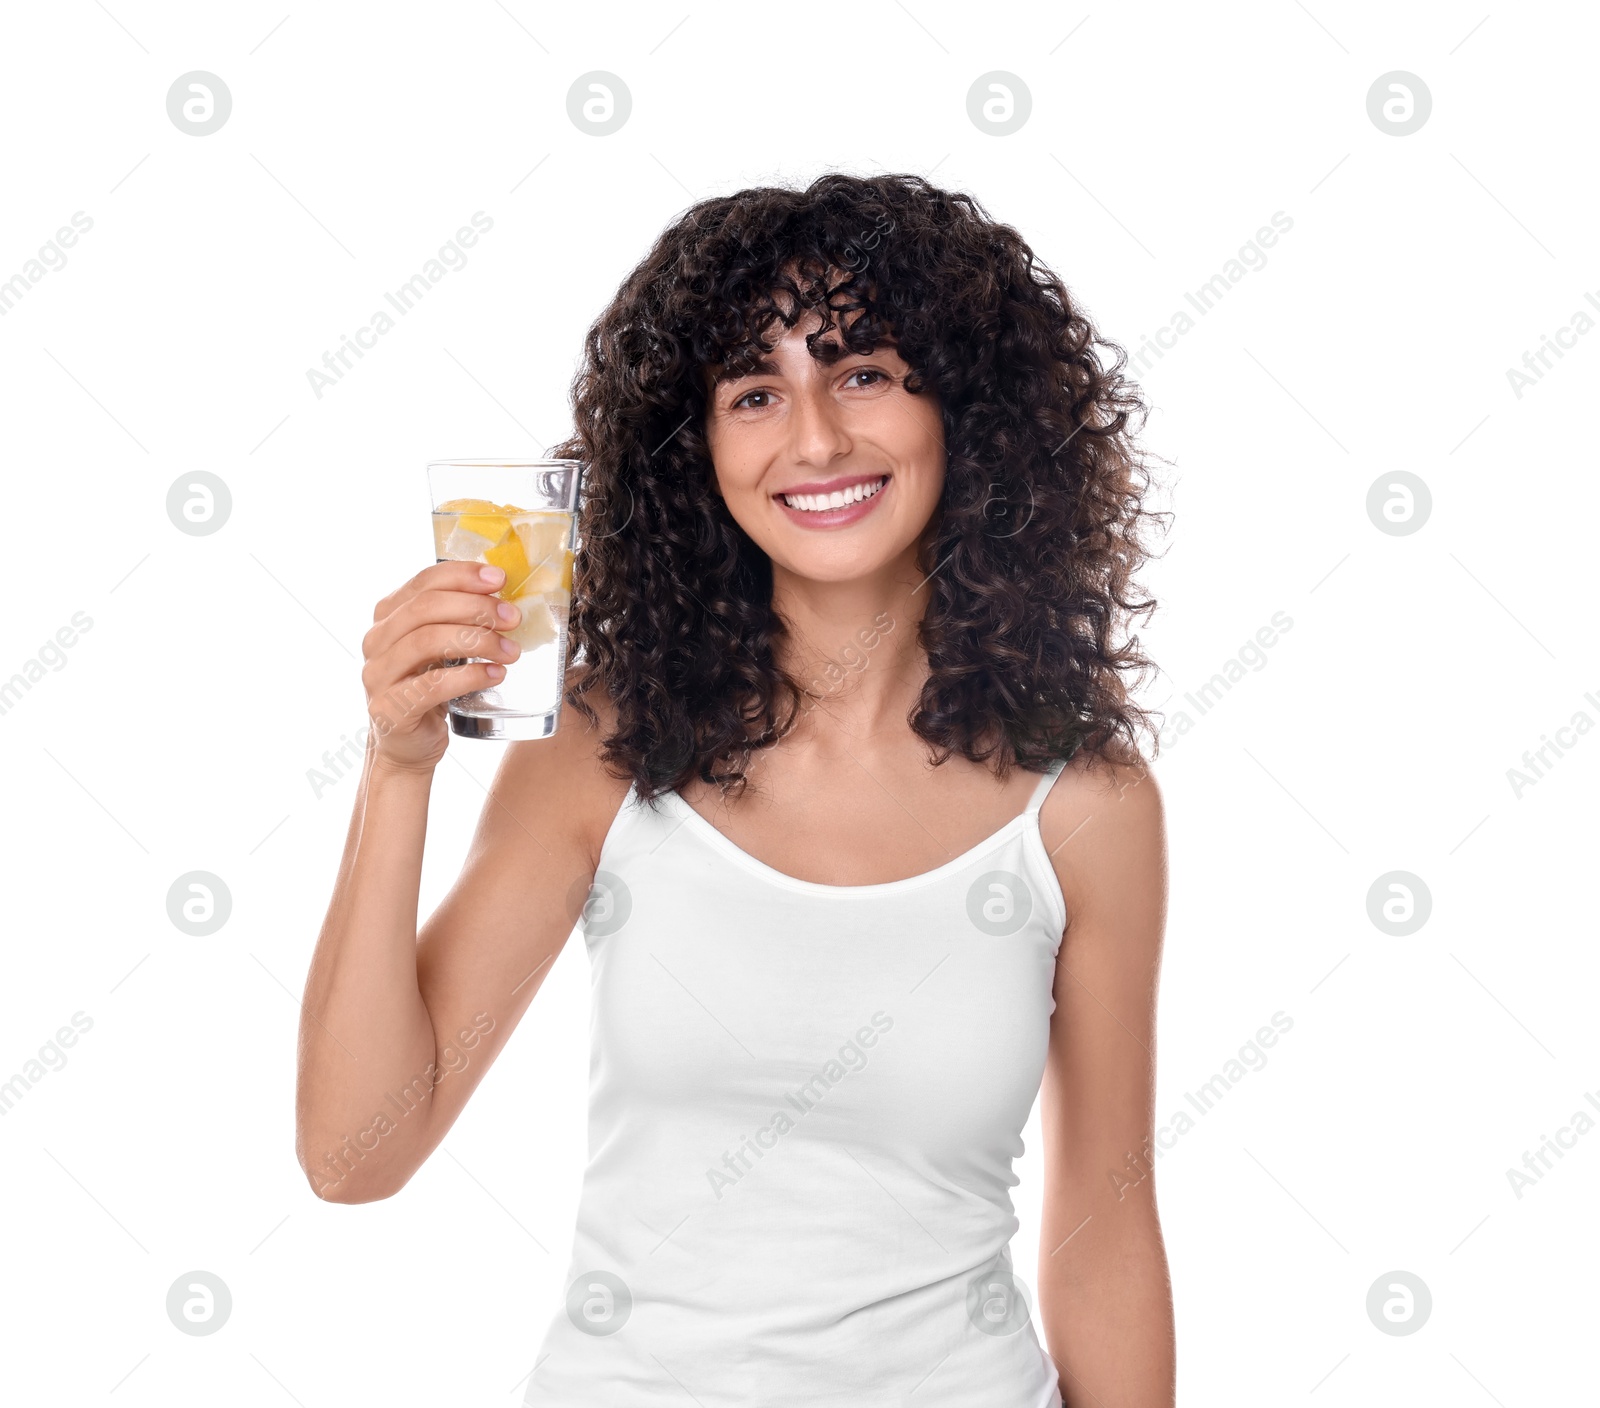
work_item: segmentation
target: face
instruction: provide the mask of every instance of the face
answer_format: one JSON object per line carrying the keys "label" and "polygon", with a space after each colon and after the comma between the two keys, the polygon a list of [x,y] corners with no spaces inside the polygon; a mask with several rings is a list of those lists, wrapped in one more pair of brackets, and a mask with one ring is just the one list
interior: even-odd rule
{"label": "face", "polygon": [[845,581],[869,576],[908,559],[915,565],[916,542],[940,500],[946,466],[940,407],[931,392],[909,393],[903,387],[910,368],[890,345],[865,355],[849,354],[826,366],[807,352],[804,336],[821,324],[814,311],[785,334],[757,372],[713,385],[706,426],[718,485],[731,515],[780,570],[818,581]]}

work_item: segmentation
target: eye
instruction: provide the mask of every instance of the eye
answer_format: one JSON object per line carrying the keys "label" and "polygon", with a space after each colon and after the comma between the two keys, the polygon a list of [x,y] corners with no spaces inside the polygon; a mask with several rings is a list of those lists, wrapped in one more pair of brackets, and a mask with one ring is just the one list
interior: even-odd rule
{"label": "eye", "polygon": [[861,376],[877,377],[880,381],[890,379],[887,374],[876,368],[868,367],[861,367],[851,372],[847,377],[847,383],[856,377]]}
{"label": "eye", "polygon": [[[769,392],[761,389],[757,389],[746,393],[738,398],[732,403],[730,408],[736,409],[743,405],[750,397],[757,396],[769,396]],[[750,409],[761,409],[765,407],[751,406]]]}

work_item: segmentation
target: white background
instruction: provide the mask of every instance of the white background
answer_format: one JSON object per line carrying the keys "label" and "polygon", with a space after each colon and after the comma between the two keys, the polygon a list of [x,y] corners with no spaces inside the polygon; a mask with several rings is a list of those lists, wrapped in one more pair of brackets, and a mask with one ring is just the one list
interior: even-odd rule
{"label": "white background", "polygon": [[[585,329],[664,225],[699,198],[840,169],[929,173],[1020,230],[1112,338],[1134,347],[1281,210],[1294,228],[1143,377],[1175,531],[1144,580],[1163,605],[1142,640],[1165,671],[1146,696],[1170,716],[1280,610],[1293,628],[1157,762],[1169,810],[1173,896],[1161,1000],[1158,1118],[1164,1123],[1279,1010],[1294,1027],[1160,1162],[1157,1178],[1176,1295],[1182,1404],[1543,1404],[1592,1395],[1598,1129],[1518,1198],[1506,1173],[1600,1092],[1592,887],[1597,730],[1517,795],[1507,771],[1580,710],[1600,722],[1590,572],[1600,334],[1586,336],[1519,398],[1506,373],[1599,293],[1593,94],[1600,30],[1589,7],[1284,3],[1034,7],[927,0],[834,7],[330,4],[311,10],[110,2],[7,8],[4,281],[81,210],[94,227],[0,319],[9,523],[0,680],[21,669],[80,610],[94,624],[0,720],[5,777],[7,968],[0,994],[0,1081],[81,1011],[94,1025],[0,1120],[6,1239],[0,1396],[75,1404],[514,1405],[559,1298],[583,1155],[588,971],[574,943],[446,1143],[397,1199],[349,1208],[315,1200],[291,1149],[297,1000],[342,845],[355,779],[314,794],[306,773],[364,722],[357,656],[374,602],[430,558],[423,464],[434,456],[538,453],[568,433],[567,390]],[[305,375],[480,209],[495,222],[459,268],[319,400]],[[422,902],[430,910],[458,869],[497,750],[456,741],[436,782]],[[235,1305],[220,1333],[188,1338],[167,1320],[167,1287],[194,1268],[222,1277]],[[1428,1324],[1404,1338],[1380,1334],[1365,1312],[1368,1287],[1394,1269],[1421,1277],[1434,1297]],[[223,877],[234,909],[218,934],[195,939],[167,920],[167,889],[192,869]],[[168,486],[199,469],[227,482],[233,511],[221,532],[186,537],[166,517]],[[588,136],[567,118],[568,87],[596,68],[627,83],[633,115],[614,136]],[[233,114],[209,137],[178,131],[164,105],[174,79],[199,68],[226,81]],[[1397,138],[1368,119],[1367,89],[1391,69],[1421,76],[1434,106],[1420,131]],[[1366,515],[1368,486],[1402,469],[1429,485],[1433,512],[1417,533],[1386,535]],[[1395,869],[1425,881],[1433,912],[1418,933],[1394,938],[1368,920],[1368,888]],[[967,91],[991,69],[1015,74],[1033,96],[1029,121],[999,138],[968,118]],[[1041,1166],[1030,1127],[1013,1257],[1032,1285]]]}

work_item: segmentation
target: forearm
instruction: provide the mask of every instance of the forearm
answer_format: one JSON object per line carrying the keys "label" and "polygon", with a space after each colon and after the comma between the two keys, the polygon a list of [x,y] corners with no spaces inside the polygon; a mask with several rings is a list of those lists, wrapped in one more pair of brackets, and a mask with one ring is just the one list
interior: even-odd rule
{"label": "forearm", "polygon": [[1058,1368],[1064,1408],[1171,1408],[1175,1401],[1175,1354],[1172,1294],[1167,1260],[1156,1213],[1146,1198],[1137,1205],[1107,1199],[1075,1233],[1069,1228],[1047,1237],[1041,1249],[1038,1298],[1039,1316],[1051,1356]]}
{"label": "forearm", "polygon": [[361,1201],[393,1192],[414,1171],[425,1137],[437,1040],[417,975],[417,912],[431,773],[395,769],[380,761],[369,744],[333,896],[312,959],[302,1008],[297,1095],[297,1152],[303,1168],[321,1197],[342,1201]]}

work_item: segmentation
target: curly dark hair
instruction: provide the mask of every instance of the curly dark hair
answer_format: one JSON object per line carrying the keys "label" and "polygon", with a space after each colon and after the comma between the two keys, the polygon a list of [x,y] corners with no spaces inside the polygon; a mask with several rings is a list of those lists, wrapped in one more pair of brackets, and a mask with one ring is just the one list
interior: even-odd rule
{"label": "curly dark hair", "polygon": [[1128,627],[1156,606],[1136,593],[1132,576],[1149,555],[1145,538],[1151,477],[1134,437],[1147,411],[1137,386],[1122,375],[1127,353],[1104,339],[1014,228],[991,219],[976,200],[905,173],[865,177],[829,172],[803,190],[763,186],[699,202],[666,229],[590,329],[572,390],[575,434],[548,453],[587,463],[570,622],[567,700],[595,725],[600,719],[583,695],[602,685],[617,721],[600,754],[609,771],[632,777],[645,800],[692,779],[742,792],[748,758],[792,729],[806,694],[775,657],[788,626],[771,604],[772,564],[734,520],[717,490],[705,429],[712,369],[745,367],[768,351],[774,322],[791,329],[812,308],[823,320],[806,347],[824,365],[845,354],[822,336],[837,325],[845,349],[864,355],[889,342],[912,370],[904,389],[939,396],[948,462],[942,498],[919,545],[930,591],[918,633],[931,670],[907,722],[943,763],[955,750],[1005,776],[1013,764],[1037,771],[1078,751],[1139,758],[1139,735],[1157,733],[1127,687],[1152,667]]}

